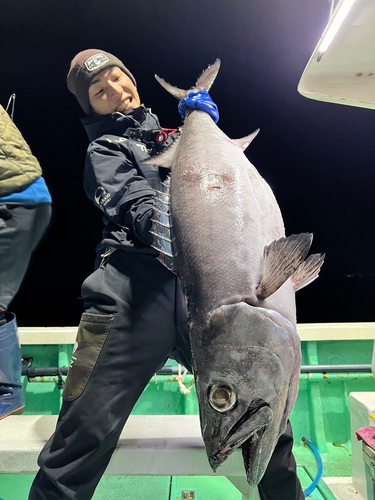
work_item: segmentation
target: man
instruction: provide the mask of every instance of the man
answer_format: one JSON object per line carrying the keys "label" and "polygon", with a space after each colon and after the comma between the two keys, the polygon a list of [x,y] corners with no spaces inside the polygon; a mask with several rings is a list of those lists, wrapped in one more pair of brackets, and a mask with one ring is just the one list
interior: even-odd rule
{"label": "man", "polygon": [[[72,61],[67,80],[68,86],[87,115],[83,122],[91,142],[88,149],[84,175],[84,185],[87,196],[103,211],[103,239],[97,248],[98,254],[95,272],[86,279],[82,287],[84,306],[71,366],[64,391],[62,407],[55,432],[42,451],[39,460],[40,470],[35,479],[28,500],[90,499],[114,451],[123,427],[135,403],[152,376],[170,356],[191,370],[191,357],[184,298],[177,278],[156,259],[157,253],[152,247],[151,220],[155,190],[165,191],[166,170],[142,164],[144,160],[172,143],[176,134],[172,134],[165,140],[157,118],[141,103],[135,78],[119,59],[104,51],[89,49],[78,54]],[[262,499],[300,500],[304,498],[296,473],[294,460],[291,453],[292,437],[290,432],[283,436],[260,491]]]}
{"label": "man", "polygon": [[26,273],[33,252],[39,243],[50,221],[51,215],[51,197],[42,175],[41,167],[8,113],[0,105],[0,268],[0,420],[12,414],[23,413],[25,402],[21,381],[22,365],[15,313],[8,311],[8,307],[18,291]]}

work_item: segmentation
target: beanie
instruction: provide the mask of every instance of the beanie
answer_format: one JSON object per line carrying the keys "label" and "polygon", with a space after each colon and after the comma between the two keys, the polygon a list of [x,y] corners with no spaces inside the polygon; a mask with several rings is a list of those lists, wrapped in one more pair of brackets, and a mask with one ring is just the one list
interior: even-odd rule
{"label": "beanie", "polygon": [[129,77],[136,87],[136,80],[130,71],[124,66],[123,62],[113,55],[104,51],[96,49],[89,49],[81,52],[76,55],[71,62],[70,69],[67,76],[67,84],[68,88],[76,97],[80,105],[88,116],[92,110],[89,100],[88,90],[93,77],[105,69],[110,67],[117,66]]}

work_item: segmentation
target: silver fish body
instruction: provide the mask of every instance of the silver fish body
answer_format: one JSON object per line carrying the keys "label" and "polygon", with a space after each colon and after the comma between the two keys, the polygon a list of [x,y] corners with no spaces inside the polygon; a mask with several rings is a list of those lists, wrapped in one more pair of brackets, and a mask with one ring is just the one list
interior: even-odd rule
{"label": "silver fish body", "polygon": [[[155,247],[161,251],[161,261],[172,267],[179,277],[186,298],[189,327],[202,433],[211,467],[215,470],[236,448],[242,447],[245,467],[249,484],[256,485],[261,480],[279,437],[283,432],[297,396],[301,360],[300,343],[296,330],[295,290],[314,280],[323,261],[321,254],[304,261],[313,237],[307,233],[286,238],[281,213],[271,189],[242,151],[257,133],[235,142],[218,128],[209,115],[202,111],[187,112],[181,138],[172,148],[147,162],[171,168],[169,201],[160,197],[156,205],[154,221]],[[198,79],[195,89],[208,89],[219,70],[217,62]],[[163,86],[179,99],[187,93],[159,79]],[[170,210],[170,223],[165,223]]]}
{"label": "silver fish body", "polygon": [[244,301],[254,305],[276,310],[294,323],[296,314],[293,285],[289,282],[266,300],[259,300],[255,294],[256,288],[261,278],[263,251],[266,246],[285,235],[281,213],[271,189],[244,154],[240,147],[219,129],[207,113],[196,111],[187,116],[176,156],[171,168],[172,172],[170,183],[171,209],[173,220],[173,236],[176,242],[176,260],[178,271],[187,299],[191,321],[201,323],[208,314],[221,305]]}

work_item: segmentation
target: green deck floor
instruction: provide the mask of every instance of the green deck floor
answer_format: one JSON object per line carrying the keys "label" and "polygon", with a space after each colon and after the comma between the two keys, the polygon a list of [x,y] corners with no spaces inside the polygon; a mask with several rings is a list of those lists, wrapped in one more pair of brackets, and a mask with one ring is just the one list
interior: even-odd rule
{"label": "green deck floor", "polygon": [[[185,497],[194,500],[242,500],[242,494],[224,477],[144,477],[104,476],[97,487],[93,500],[183,500],[183,492],[185,492]],[[0,500],[27,500],[28,493],[34,476],[0,475]],[[312,500],[333,500],[334,498],[323,484],[308,497]],[[298,467],[298,474],[303,488],[307,488],[312,482],[304,467]]]}

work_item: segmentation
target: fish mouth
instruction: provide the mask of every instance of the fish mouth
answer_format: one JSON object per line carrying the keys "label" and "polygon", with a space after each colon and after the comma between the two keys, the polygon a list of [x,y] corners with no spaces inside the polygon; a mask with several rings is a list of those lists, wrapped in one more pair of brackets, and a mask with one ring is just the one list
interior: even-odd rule
{"label": "fish mouth", "polygon": [[256,432],[247,440],[242,444],[242,450],[243,460],[245,468],[248,484],[255,487],[259,483],[264,471],[260,469],[261,449],[262,440],[266,427],[263,427]]}
{"label": "fish mouth", "polygon": [[249,484],[258,484],[253,482],[253,478],[257,480],[260,462],[260,454],[256,452],[260,447],[263,435],[266,428],[273,418],[273,412],[267,403],[258,401],[255,408],[253,402],[248,409],[238,421],[231,429],[218,451],[210,456],[209,460],[211,467],[214,471],[224,462],[235,449],[242,446],[243,458]]}

